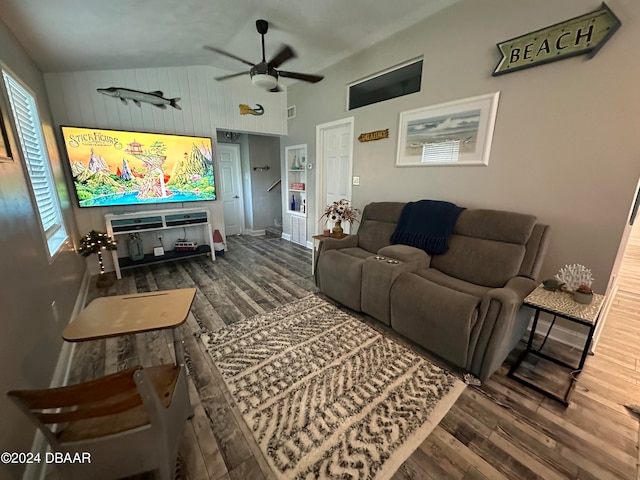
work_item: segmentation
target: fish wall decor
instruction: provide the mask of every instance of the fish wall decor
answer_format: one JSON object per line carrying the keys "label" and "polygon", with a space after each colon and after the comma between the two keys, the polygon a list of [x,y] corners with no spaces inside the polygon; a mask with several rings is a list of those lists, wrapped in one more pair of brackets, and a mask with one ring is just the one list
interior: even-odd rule
{"label": "fish wall decor", "polygon": [[261,104],[256,104],[256,108],[254,109],[245,104],[239,104],[240,114],[243,115],[251,114],[252,115],[259,116],[264,114],[264,109]]}
{"label": "fish wall decor", "polygon": [[137,106],[141,107],[141,102],[148,103],[162,109],[166,109],[168,104],[169,105],[179,110],[183,110],[177,102],[181,99],[177,97],[169,99],[164,97],[164,93],[160,91],[144,92],[121,87],[111,87],[109,88],[99,88],[96,90],[100,93],[111,97],[118,98],[126,105],[128,105],[128,100],[133,101]]}

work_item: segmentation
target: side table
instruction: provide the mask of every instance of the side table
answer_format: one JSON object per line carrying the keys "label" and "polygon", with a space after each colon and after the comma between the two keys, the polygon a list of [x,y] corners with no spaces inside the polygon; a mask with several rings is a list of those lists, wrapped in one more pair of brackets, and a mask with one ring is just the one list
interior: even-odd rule
{"label": "side table", "polygon": [[[535,312],[534,319],[526,348],[519,357],[509,371],[508,376],[525,385],[567,406],[570,394],[575,384],[576,376],[582,371],[598,321],[605,297],[594,293],[592,303],[588,305],[581,304],[573,300],[572,295],[569,293],[545,290],[541,284],[524,299],[524,305],[533,308]],[[572,365],[562,360],[551,356],[541,351],[544,343],[536,349],[533,348],[533,342],[536,334],[536,330],[541,312],[551,313],[554,317],[548,331],[547,336],[555,323],[557,317],[588,327],[587,338],[578,365]],[[562,397],[515,374],[528,355],[536,356],[568,369],[571,380],[569,386]]]}

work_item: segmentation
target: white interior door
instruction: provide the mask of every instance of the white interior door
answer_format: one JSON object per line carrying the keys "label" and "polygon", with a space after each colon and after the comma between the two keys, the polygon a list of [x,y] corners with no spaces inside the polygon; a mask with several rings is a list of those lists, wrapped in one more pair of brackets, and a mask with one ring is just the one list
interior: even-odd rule
{"label": "white interior door", "polygon": [[[353,117],[317,126],[317,166],[318,176],[317,201],[318,219],[322,215],[325,205],[344,199],[351,201],[352,197],[351,179],[353,168],[353,136],[354,128]],[[349,234],[349,223],[341,226]],[[319,224],[319,228],[324,228],[324,224]]]}
{"label": "white interior door", "polygon": [[220,170],[220,187],[219,191],[221,200],[223,205],[223,211],[226,235],[238,235],[244,233],[244,210],[240,152],[240,147],[236,144],[221,144],[218,144],[218,154]]}

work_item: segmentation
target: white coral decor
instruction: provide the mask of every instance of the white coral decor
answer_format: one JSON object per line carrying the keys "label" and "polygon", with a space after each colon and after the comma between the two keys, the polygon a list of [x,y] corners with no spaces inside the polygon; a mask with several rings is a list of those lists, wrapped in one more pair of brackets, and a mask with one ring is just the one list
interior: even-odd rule
{"label": "white coral decor", "polygon": [[592,275],[591,270],[579,264],[574,264],[570,265],[567,265],[559,270],[559,273],[555,275],[555,279],[564,285],[564,289],[568,291],[574,291],[581,285],[591,286],[594,279]]}

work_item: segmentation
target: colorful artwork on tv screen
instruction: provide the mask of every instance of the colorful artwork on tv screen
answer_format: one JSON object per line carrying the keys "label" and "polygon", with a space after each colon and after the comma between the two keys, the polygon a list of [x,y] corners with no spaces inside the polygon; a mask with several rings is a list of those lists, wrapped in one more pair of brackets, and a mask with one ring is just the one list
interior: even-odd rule
{"label": "colorful artwork on tv screen", "polygon": [[210,200],[216,200],[211,139],[204,137],[197,137],[72,127],[62,127],[62,133],[80,207],[114,206]]}

